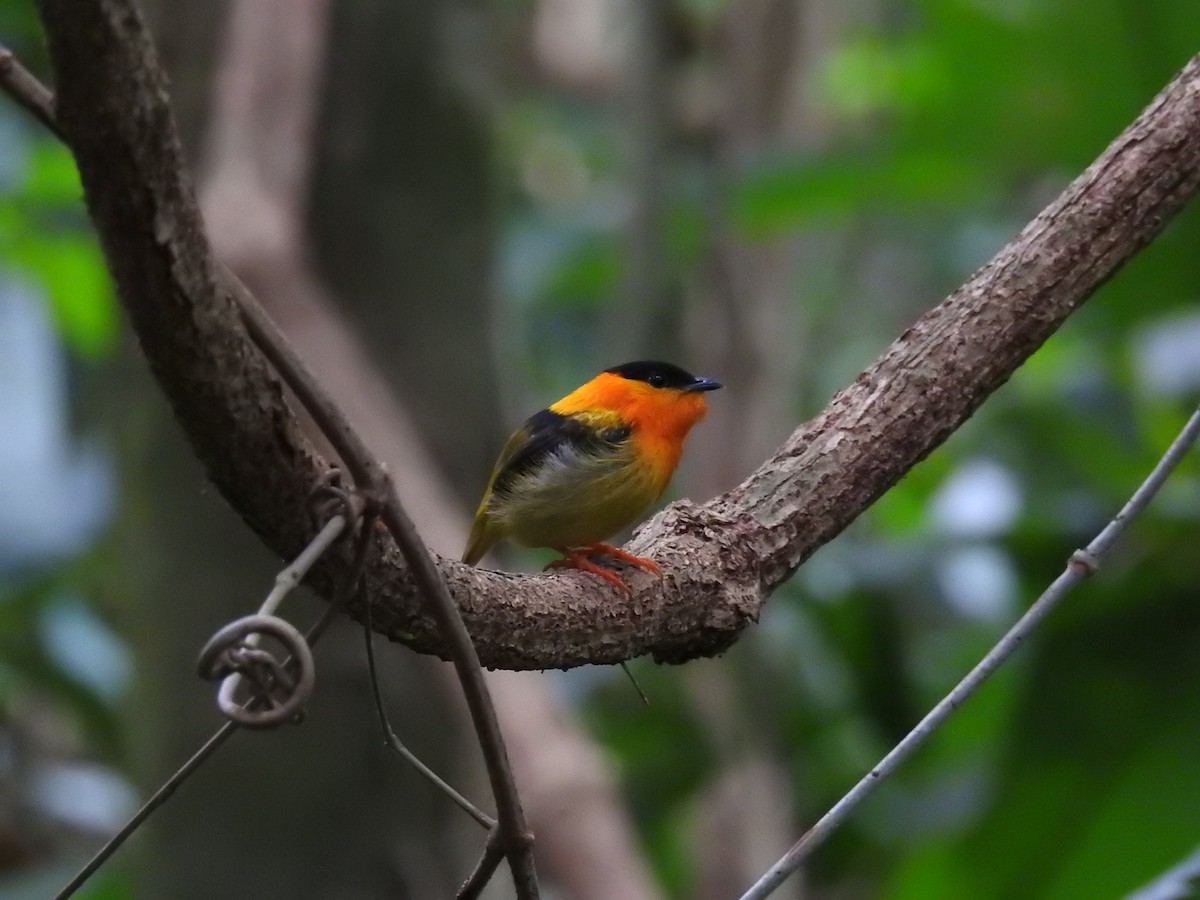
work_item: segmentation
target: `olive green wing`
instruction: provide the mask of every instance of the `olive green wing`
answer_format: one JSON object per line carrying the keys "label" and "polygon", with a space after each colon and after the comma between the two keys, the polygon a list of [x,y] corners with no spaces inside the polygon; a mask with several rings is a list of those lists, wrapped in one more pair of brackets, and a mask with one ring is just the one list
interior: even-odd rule
{"label": "olive green wing", "polygon": [[514,432],[504,446],[494,467],[473,521],[462,558],[463,562],[474,565],[500,540],[505,536],[494,520],[488,514],[488,509],[492,499],[494,486],[509,461],[529,439],[528,422],[526,425]]}
{"label": "olive green wing", "polygon": [[506,537],[503,527],[488,513],[496,498],[501,497],[520,478],[544,465],[550,457],[568,454],[597,454],[609,451],[628,437],[631,430],[622,424],[599,428],[575,416],[559,414],[549,409],[545,409],[532,416],[510,438],[501,452],[475,517],[463,556],[463,562],[474,564],[496,543]]}

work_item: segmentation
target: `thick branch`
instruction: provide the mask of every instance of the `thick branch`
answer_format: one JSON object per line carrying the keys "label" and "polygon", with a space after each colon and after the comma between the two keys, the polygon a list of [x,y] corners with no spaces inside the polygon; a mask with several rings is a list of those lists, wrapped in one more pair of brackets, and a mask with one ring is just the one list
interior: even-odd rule
{"label": "thick branch", "polygon": [[719,504],[732,515],[745,514],[770,531],[769,544],[759,550],[762,585],[772,588],[944,440],[1046,340],[1100,286],[1155,237],[1195,193],[1200,182],[1200,59],[1198,55],[1080,177],[960,288],[914,324],[816,418],[796,431],[770,460]]}
{"label": "thick branch", "polygon": [[[144,295],[130,301],[126,291],[151,288],[160,281],[183,294],[181,305],[193,308],[192,325],[204,326],[206,310],[186,296],[188,288],[204,292],[198,301],[209,300],[218,326],[238,305],[225,290],[238,294],[248,328],[253,329],[258,346],[275,361],[345,461],[358,486],[377,507],[377,514],[404,558],[428,614],[449,649],[481,747],[498,809],[495,843],[510,862],[518,897],[535,900],[539,895],[531,850],[533,837],[528,831],[494,710],[475,649],[441,573],[396,496],[390,478],[298,360],[292,363],[290,346],[262,317],[256,302],[231,273],[213,259],[203,231],[191,185],[183,176],[178,139],[162,90],[162,80],[146,30],[135,8],[120,0],[82,4],[50,0],[42,6],[53,60],[64,84],[79,84],[78,93],[62,90],[56,117],[67,142],[76,155],[93,219],[98,223],[130,214],[154,213],[141,229],[130,229],[135,252],[126,257],[120,229],[100,229],[108,260],[132,315],[167,347],[172,343],[159,329],[178,307],[166,298]],[[214,373],[176,359],[153,357],[142,340],[163,386],[173,385],[172,375],[217,377],[198,398],[205,398],[216,386],[243,374],[262,374],[256,393],[274,400],[289,419],[278,437],[299,438],[296,423],[271,377],[249,344],[241,342],[247,358],[259,362],[256,373],[238,357]],[[146,170],[147,179],[132,199],[105,193],[106,174],[85,169],[79,143],[113,150],[109,162],[122,172],[133,172],[153,161],[156,148],[142,142],[148,135],[161,139],[167,168]],[[95,102],[119,103],[126,91],[153,125],[145,130],[141,119],[115,119],[112,140],[103,127],[91,131],[86,106]],[[75,63],[94,54],[102,64],[98,84],[75,82]],[[147,270],[139,270],[137,252],[149,223],[159,249]],[[199,399],[186,393],[172,396],[179,419],[209,412],[220,403],[190,407],[185,403]],[[363,545],[343,583],[359,584]],[[187,341],[174,347],[204,361],[202,346]],[[215,481],[224,473],[210,469]]]}
{"label": "thick branch", "polygon": [[[915,324],[817,418],[798,429],[783,447],[742,485],[704,506],[676,503],[644,528],[633,545],[662,563],[663,577],[634,576],[631,595],[619,597],[586,575],[516,576],[473,569],[443,559],[440,564],[485,665],[533,669],[612,661],[647,653],[671,662],[721,651],[757,616],[769,592],[959,426],[1120,265],[1150,241],[1192,196],[1200,182],[1200,57],[1194,59],[1089,169],[968,283]],[[275,380],[243,332],[231,299],[213,286],[214,266],[185,176],[163,88],[146,46],[135,45],[137,60],[122,59],[110,36],[121,25],[67,0],[43,0],[59,85],[59,121],[77,156],[91,212],[143,349],[213,481],[266,542],[283,555],[294,552],[304,539],[302,505],[306,491],[326,465],[305,442]],[[423,652],[447,653],[395,547],[381,535],[378,559],[367,575],[380,631]],[[332,561],[314,574],[318,587],[327,589],[345,572],[345,559]]]}
{"label": "thick branch", "polygon": [[216,284],[216,266],[203,227],[166,97],[165,81],[143,29],[110,5],[54,0],[41,5],[57,83],[56,110],[58,126],[76,157],[89,207],[123,304],[138,335],[145,356],[210,477],[226,497],[242,497],[235,505],[250,525],[283,557],[292,557],[306,544],[308,525],[302,484],[311,484],[329,465],[314,452],[287,406],[279,382],[245,334],[234,298]]}

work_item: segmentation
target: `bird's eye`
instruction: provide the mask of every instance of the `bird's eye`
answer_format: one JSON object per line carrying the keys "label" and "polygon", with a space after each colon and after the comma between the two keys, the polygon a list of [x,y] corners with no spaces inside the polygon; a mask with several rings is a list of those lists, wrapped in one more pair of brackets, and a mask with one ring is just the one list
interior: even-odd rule
{"label": "bird's eye", "polygon": [[649,375],[647,381],[650,385],[656,388],[660,388],[664,386],[666,382],[665,375],[656,372]]}

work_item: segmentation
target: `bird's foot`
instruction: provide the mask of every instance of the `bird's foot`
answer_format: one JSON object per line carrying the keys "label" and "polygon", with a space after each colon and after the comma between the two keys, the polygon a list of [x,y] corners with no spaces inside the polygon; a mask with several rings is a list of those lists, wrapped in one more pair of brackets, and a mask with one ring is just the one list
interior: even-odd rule
{"label": "bird's foot", "polygon": [[612,584],[624,593],[629,593],[629,586],[618,574],[592,561],[589,557],[593,555],[602,554],[627,563],[648,572],[657,573],[661,570],[653,560],[635,556],[605,543],[595,543],[575,548],[556,548],[565,558],[550,562],[545,569],[571,568],[595,574]]}
{"label": "bird's foot", "polygon": [[660,568],[654,560],[634,555],[607,543],[597,542],[579,548],[589,555],[602,554],[626,563],[649,573],[656,574],[660,573]]}

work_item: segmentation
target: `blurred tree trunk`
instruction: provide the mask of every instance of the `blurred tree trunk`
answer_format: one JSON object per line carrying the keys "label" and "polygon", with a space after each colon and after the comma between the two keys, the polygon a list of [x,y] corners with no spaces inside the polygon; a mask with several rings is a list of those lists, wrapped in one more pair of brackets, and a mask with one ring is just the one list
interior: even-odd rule
{"label": "blurred tree trunk", "polygon": [[[317,649],[319,687],[303,726],[274,732],[238,734],[152,819],[137,867],[140,896],[159,898],[264,897],[421,897],[446,895],[455,882],[455,855],[438,841],[447,833],[445,818],[457,812],[410,775],[380,743],[361,659],[360,631],[342,622]],[[137,614],[140,699],[133,718],[138,746],[149,747],[141,768],[144,788],[157,787],[221,722],[211,703],[212,690],[195,676],[193,660],[201,643],[222,623],[251,611],[262,600],[278,566],[210,487],[139,361],[125,393],[126,432],[137,446],[125,452],[128,503],[125,558],[137,560],[145,608]],[[453,731],[404,718],[402,710],[420,708],[430,684],[388,666],[384,673],[400,728],[418,754],[440,760],[451,754]],[[302,625],[314,619],[324,604],[290,601],[285,615]]]}
{"label": "blurred tree trunk", "polygon": [[[186,128],[204,147],[197,181],[215,249],[250,285],[396,478],[398,488],[427,541],[439,552],[456,555],[463,539],[462,502],[446,487],[448,475],[471,500],[497,442],[488,364],[487,257],[490,241],[485,124],[458,90],[473,70],[448,36],[473,34],[466,6],[409,10],[367,4],[333,18],[327,0],[234,0],[225,30],[189,17],[179,23],[211,38],[204,48],[162,24],[169,67],[212,83],[210,104],[184,104],[184,115],[208,118],[205,129]],[[190,806],[171,801],[146,864],[149,896],[451,896],[483,844],[477,828],[383,748],[369,701],[359,630],[341,627],[318,648],[319,688],[308,723],[291,734],[241,735],[201,774]],[[174,519],[158,499],[173,503],[181,484],[202,485],[200,473],[166,417],[157,415],[135,444],[146,456],[130,467],[131,477],[162,472],[144,487],[131,534],[164,569],[146,572],[146,595],[157,596],[172,573],[197,591],[186,607],[203,611],[202,623],[188,624],[172,604],[150,630],[170,637],[155,647],[156,705],[165,710],[147,782],[156,782],[202,740],[215,718],[206,705],[177,702],[202,690],[190,674],[195,646],[216,626],[256,606],[277,565],[259,553],[256,565],[223,562],[257,550],[241,524],[215,501],[186,520]],[[492,678],[492,691],[526,800],[545,870],[567,897],[601,900],[615,892],[628,900],[657,896],[606,762],[536,674]],[[395,726],[410,745],[474,798],[487,796],[483,779],[462,783],[479,765],[448,673],[436,660],[381,649],[381,677]],[[387,381],[401,384],[423,420],[416,424],[395,404],[364,350],[333,308],[325,287],[348,299]],[[210,539],[229,545],[219,565],[206,564]],[[219,60],[220,71],[210,74],[194,57]],[[312,268],[313,255],[327,262],[325,282]],[[200,710],[201,725],[189,722],[181,709]],[[324,95],[319,125],[312,97]],[[181,85],[185,99],[205,92]],[[430,435],[436,456],[416,436]],[[504,895],[503,878],[487,894]],[[343,768],[347,753],[362,764]],[[455,756],[467,747],[459,772]]]}
{"label": "blurred tree trunk", "polygon": [[[375,346],[377,360],[409,385],[442,459],[459,472],[483,467],[470,453],[493,444],[494,401],[462,386],[488,383],[471,368],[487,366],[487,160],[481,124],[446,85],[445,36],[455,5],[340,4],[329,43],[330,81],[323,120],[331,148],[319,168],[315,217],[332,273],[364,323],[364,333],[387,336]],[[238,734],[155,818],[140,864],[142,895],[158,898],[261,897],[450,897],[472,862],[458,848],[462,814],[409,771],[381,742],[362,661],[362,631],[343,622],[317,647],[319,689],[303,727],[261,734]],[[157,786],[219,723],[207,687],[194,676],[194,654],[214,629],[260,604],[278,567],[205,481],[152,383],[141,371],[125,381],[126,484],[132,497],[124,528],[148,605],[136,617],[145,626],[139,648],[147,712],[136,717],[152,747],[142,769],[145,787]],[[213,122],[205,122],[214,74],[204,62],[219,58],[227,4],[176,5],[150,3],[193,159]],[[454,708],[444,704],[444,685],[433,662],[406,654],[385,654],[381,674],[396,728],[423,759],[453,761],[459,745]],[[320,611],[316,604],[289,601],[284,614],[302,626]],[[381,217],[393,224],[386,247],[377,241]],[[448,333],[456,339],[440,347],[427,335]],[[383,125],[390,131],[386,142],[366,131]],[[445,716],[428,715],[431,705],[448,709]]]}
{"label": "blurred tree trunk", "polygon": [[[351,308],[375,360],[399,391],[426,441],[462,500],[473,504],[489,470],[500,429],[494,392],[480,387],[493,384],[489,305],[492,221],[489,145],[481,94],[470,90],[487,80],[484,8],[468,0],[438,3],[378,1],[335,5],[310,222],[320,268],[337,294]],[[455,557],[461,547],[444,550]]]}

